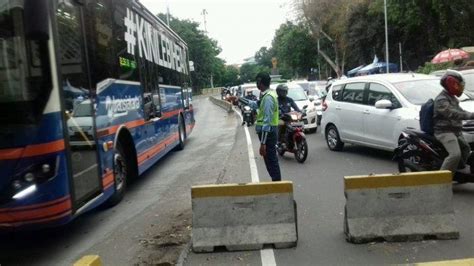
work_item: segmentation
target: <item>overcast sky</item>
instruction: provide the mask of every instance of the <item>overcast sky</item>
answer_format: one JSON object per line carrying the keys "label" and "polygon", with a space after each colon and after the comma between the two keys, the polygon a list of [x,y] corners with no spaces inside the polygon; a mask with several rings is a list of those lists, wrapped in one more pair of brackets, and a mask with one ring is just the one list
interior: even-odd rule
{"label": "overcast sky", "polygon": [[166,13],[166,6],[169,4],[170,14],[180,19],[188,19],[193,20],[201,24],[201,29],[204,30],[202,11],[206,9],[207,13],[206,17],[207,29],[210,37],[218,41],[218,43],[223,50],[219,57],[225,60],[229,64],[242,63],[243,59],[253,56],[262,46],[270,47],[275,31],[283,23],[294,18],[294,12],[292,12],[291,0],[140,0],[153,14]]}

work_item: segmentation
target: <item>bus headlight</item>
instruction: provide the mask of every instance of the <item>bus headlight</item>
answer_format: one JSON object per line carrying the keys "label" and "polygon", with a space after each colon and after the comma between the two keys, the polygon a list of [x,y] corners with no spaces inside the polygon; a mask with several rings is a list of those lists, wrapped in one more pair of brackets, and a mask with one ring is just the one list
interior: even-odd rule
{"label": "bus headlight", "polygon": [[35,179],[35,177],[33,173],[29,172],[24,176],[25,181],[29,182],[33,182]]}
{"label": "bus headlight", "polygon": [[20,199],[25,197],[31,194],[36,191],[36,185],[32,185],[28,187],[15,194],[13,197],[13,199]]}
{"label": "bus headlight", "polygon": [[14,176],[11,181],[10,186],[6,187],[4,191],[0,191],[0,203],[7,202],[13,199],[20,199],[32,194],[37,190],[37,185],[48,181],[55,177],[59,168],[60,156],[54,156],[38,162],[34,163],[27,167],[22,171]]}

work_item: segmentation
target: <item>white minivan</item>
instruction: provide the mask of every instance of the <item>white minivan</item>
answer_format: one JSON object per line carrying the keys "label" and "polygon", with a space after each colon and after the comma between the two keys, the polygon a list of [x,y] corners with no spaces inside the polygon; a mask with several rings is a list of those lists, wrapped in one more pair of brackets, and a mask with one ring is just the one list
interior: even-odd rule
{"label": "white minivan", "polygon": [[[325,137],[329,149],[337,151],[342,150],[344,143],[352,143],[389,151],[393,151],[398,145],[402,130],[409,128],[419,130],[419,113],[421,106],[430,98],[434,99],[442,90],[438,77],[420,74],[381,74],[351,78],[337,81],[331,87],[323,104],[322,133]],[[461,108],[474,113],[474,101],[465,94],[459,97]],[[470,126],[472,121],[464,121],[463,133],[468,143],[474,142],[474,127]]]}

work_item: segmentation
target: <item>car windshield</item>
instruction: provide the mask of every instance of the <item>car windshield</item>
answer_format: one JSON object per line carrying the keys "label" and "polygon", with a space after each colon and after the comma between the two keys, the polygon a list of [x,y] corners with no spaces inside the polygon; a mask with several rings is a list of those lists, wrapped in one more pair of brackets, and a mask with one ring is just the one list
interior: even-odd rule
{"label": "car windshield", "polygon": [[297,88],[289,88],[288,95],[288,97],[292,98],[295,101],[300,101],[307,100],[307,96],[303,89],[304,88],[299,87]]}
{"label": "car windshield", "polygon": [[[441,91],[443,89],[439,82],[439,79],[430,79],[428,80],[413,80],[394,83],[394,85],[401,94],[411,103],[417,105],[421,105],[425,103],[429,99],[434,99]],[[458,99],[461,101],[469,100],[470,98],[464,94]]]}
{"label": "car windshield", "polygon": [[471,73],[467,74],[463,74],[463,76],[465,79],[465,89],[466,91],[471,93],[472,95],[474,92],[474,73]]}
{"label": "car windshield", "polygon": [[260,94],[260,91],[259,90],[255,88],[256,89],[247,89],[245,93],[245,95],[247,95],[249,91],[250,92],[256,97],[259,98]]}
{"label": "car windshield", "polygon": [[91,117],[92,115],[91,111],[91,107],[89,103],[84,102],[84,103],[77,105],[73,113],[73,117]]}

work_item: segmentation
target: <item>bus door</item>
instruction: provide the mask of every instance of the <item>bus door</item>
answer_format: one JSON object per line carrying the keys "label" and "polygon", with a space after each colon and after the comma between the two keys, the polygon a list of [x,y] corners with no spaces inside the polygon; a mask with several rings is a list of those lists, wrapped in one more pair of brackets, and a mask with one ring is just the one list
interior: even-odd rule
{"label": "bus door", "polygon": [[99,173],[97,143],[94,116],[95,110],[94,91],[91,85],[87,60],[87,49],[85,44],[84,33],[82,7],[73,0],[58,0],[56,19],[57,19],[58,43],[59,50],[57,56],[60,65],[59,69],[63,98],[63,103],[66,120],[65,138],[69,144],[68,149],[71,173],[70,178],[71,193],[74,204],[76,210],[101,193],[102,189],[101,177]]}

